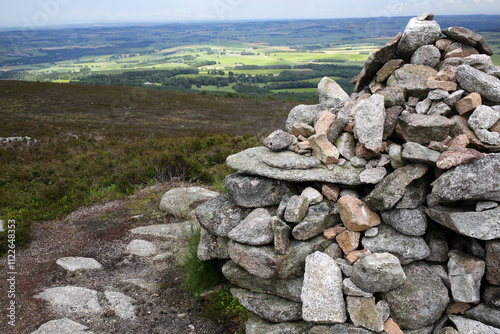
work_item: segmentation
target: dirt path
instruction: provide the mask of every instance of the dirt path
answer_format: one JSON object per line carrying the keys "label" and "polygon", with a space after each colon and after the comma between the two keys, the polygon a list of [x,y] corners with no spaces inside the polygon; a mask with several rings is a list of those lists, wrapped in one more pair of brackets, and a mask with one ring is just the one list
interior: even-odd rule
{"label": "dirt path", "polygon": [[[2,306],[2,333],[31,333],[49,321],[66,317],[88,328],[88,332],[99,333],[211,333],[231,333],[229,324],[216,322],[202,317],[202,303],[181,289],[182,274],[176,262],[179,247],[184,241],[132,234],[131,230],[136,227],[160,224],[175,224],[179,222],[173,217],[165,217],[156,209],[162,194],[166,191],[167,185],[151,187],[126,201],[118,201],[81,209],[67,217],[64,221],[55,221],[35,224],[33,228],[33,240],[29,248],[17,250],[16,259],[16,316],[15,327],[7,325],[7,310]],[[55,310],[45,299],[33,298],[46,289],[65,286],[81,287],[96,291],[101,310],[92,315],[69,311],[63,312]],[[101,270],[70,272],[57,264],[56,260],[63,257],[83,257],[96,259],[102,266]],[[124,319],[119,316],[119,311],[106,300],[104,292],[109,290],[121,293],[133,299],[132,305],[135,315],[135,319]],[[156,255],[144,256],[132,255],[128,247],[134,239],[148,241],[157,247]],[[1,285],[0,304],[5,306],[9,302],[6,289],[7,268],[3,267],[0,274]],[[136,280],[131,283],[124,280]]]}

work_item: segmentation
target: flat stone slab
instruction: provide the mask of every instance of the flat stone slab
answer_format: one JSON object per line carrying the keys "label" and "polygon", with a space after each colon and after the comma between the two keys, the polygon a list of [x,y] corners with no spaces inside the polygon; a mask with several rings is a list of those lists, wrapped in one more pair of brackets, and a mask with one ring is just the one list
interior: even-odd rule
{"label": "flat stone slab", "polygon": [[480,212],[472,211],[466,211],[459,209],[451,209],[440,206],[425,209],[426,214],[433,220],[442,225],[451,229],[459,234],[482,240],[491,240],[500,238],[500,207],[495,209]]}
{"label": "flat stone slab", "polygon": [[120,292],[112,291],[108,290],[104,292],[107,301],[111,304],[111,307],[115,312],[117,316],[123,319],[136,319],[135,310],[135,306],[132,304],[138,302],[130,297]]}
{"label": "flat stone slab", "polygon": [[127,247],[127,250],[131,253],[129,254],[145,257],[155,255],[158,253],[156,246],[152,243],[148,241],[142,240],[132,240]]}
{"label": "flat stone slab", "polygon": [[86,330],[89,328],[67,318],[62,318],[64,319],[59,319],[50,321],[41,325],[37,330],[30,334],[53,334],[57,333],[72,334],[93,334],[93,332]]}
{"label": "flat stone slab", "polygon": [[97,291],[81,287],[69,286],[64,287],[59,287],[46,289],[41,293],[33,297],[36,298],[46,300],[55,311],[60,314],[86,316],[97,314],[103,311],[99,303],[97,297]]}
{"label": "flat stone slab", "polygon": [[258,175],[274,179],[283,180],[293,182],[308,182],[312,181],[333,183],[347,185],[357,185],[361,184],[359,177],[364,168],[356,168],[346,162],[343,166],[337,165],[329,165],[329,169],[316,158],[303,156],[290,151],[280,152],[274,152],[264,147],[257,147],[248,149],[228,157],[226,161],[228,166],[241,172],[252,175]]}
{"label": "flat stone slab", "polygon": [[210,199],[217,197],[219,193],[200,187],[191,187],[187,188],[175,188],[167,191],[162,197],[159,209],[177,217],[188,217],[190,212],[200,204]]}
{"label": "flat stone slab", "polygon": [[87,270],[95,270],[102,269],[102,265],[99,262],[92,258],[76,257],[65,257],[57,260],[56,263],[65,269],[72,272],[74,271]]}
{"label": "flat stone slab", "polygon": [[486,325],[481,322],[450,314],[448,317],[458,329],[459,333],[476,334],[486,334],[484,333],[493,334],[500,334],[500,329],[490,326]]}

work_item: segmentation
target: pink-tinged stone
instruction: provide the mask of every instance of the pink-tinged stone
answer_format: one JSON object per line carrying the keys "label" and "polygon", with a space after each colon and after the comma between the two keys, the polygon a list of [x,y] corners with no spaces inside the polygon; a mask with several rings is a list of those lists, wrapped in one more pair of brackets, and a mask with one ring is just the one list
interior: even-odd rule
{"label": "pink-tinged stone", "polygon": [[458,87],[457,83],[449,81],[439,81],[437,80],[433,77],[429,77],[427,81],[427,84],[428,88],[432,90],[437,89],[441,89],[445,91],[456,91]]}
{"label": "pink-tinged stone", "polygon": [[327,199],[332,201],[335,202],[338,200],[340,193],[340,189],[337,185],[330,183],[326,183],[322,185],[321,193],[327,198]]}
{"label": "pink-tinged stone", "polygon": [[350,264],[354,264],[357,260],[361,259],[373,253],[371,251],[367,249],[362,249],[364,250],[356,250],[352,251],[344,257],[344,258],[348,260]]}
{"label": "pink-tinged stone", "polygon": [[302,136],[306,138],[307,138],[315,134],[315,129],[311,126],[305,123],[295,123],[292,127],[292,134],[297,137]]}
{"label": "pink-tinged stone", "polygon": [[331,240],[336,238],[336,236],[346,231],[346,229],[342,224],[338,224],[333,227],[324,230],[323,235],[326,239]]}
{"label": "pink-tinged stone", "polygon": [[353,231],[360,232],[365,231],[370,228],[374,226],[379,225],[381,221],[379,216],[369,208],[367,204],[360,200],[351,196],[343,196],[337,201],[341,219],[347,229]]}
{"label": "pink-tinged stone", "polygon": [[414,97],[412,96],[408,98],[407,106],[415,108],[418,102],[419,102],[419,98],[418,97]]}
{"label": "pink-tinged stone", "polygon": [[356,156],[360,158],[369,159],[377,157],[380,157],[381,153],[380,152],[382,152],[386,151],[387,147],[387,143],[385,142],[382,143],[382,150],[378,153],[370,150],[368,149],[362,144],[358,142],[357,146],[356,147]]}
{"label": "pink-tinged stone", "polygon": [[315,130],[316,134],[325,134],[325,135],[329,133],[330,128],[334,121],[336,116],[331,112],[329,110],[325,110],[320,113],[320,114],[315,126]]}
{"label": "pink-tinged stone", "polygon": [[339,245],[344,253],[346,255],[358,248],[361,234],[359,233],[361,232],[355,232],[347,230],[342,233],[336,236],[336,240]]}
{"label": "pink-tinged stone", "polygon": [[436,80],[439,81],[447,81],[456,83],[457,82],[456,78],[455,73],[452,69],[448,68],[445,70],[443,70],[439,71],[435,77]]}
{"label": "pink-tinged stone", "polygon": [[461,134],[463,135],[459,135],[449,141],[446,145],[447,146],[452,150],[459,148],[466,148],[469,143],[470,142],[468,136],[465,134]]}
{"label": "pink-tinged stone", "polygon": [[458,148],[443,152],[436,163],[436,166],[441,169],[447,169],[467,163],[482,159],[486,156],[482,153],[474,149],[468,148]]}
{"label": "pink-tinged stone", "polygon": [[452,44],[454,43],[454,41],[450,39],[446,38],[442,38],[437,41],[436,41],[435,45],[439,50],[443,52],[445,50]]}
{"label": "pink-tinged stone", "polygon": [[475,92],[470,94],[458,101],[455,105],[455,107],[457,111],[460,115],[470,112],[474,110],[480,105],[482,104],[482,100],[481,95]]}
{"label": "pink-tinged stone", "polygon": [[389,318],[384,324],[384,332],[390,334],[404,334],[404,333],[400,328],[394,321],[392,318]]}
{"label": "pink-tinged stone", "polygon": [[312,136],[308,139],[314,152],[316,155],[316,157],[326,165],[338,163],[339,161],[340,154],[337,148],[327,139],[327,135],[324,133],[320,133],[322,134],[317,134]]}

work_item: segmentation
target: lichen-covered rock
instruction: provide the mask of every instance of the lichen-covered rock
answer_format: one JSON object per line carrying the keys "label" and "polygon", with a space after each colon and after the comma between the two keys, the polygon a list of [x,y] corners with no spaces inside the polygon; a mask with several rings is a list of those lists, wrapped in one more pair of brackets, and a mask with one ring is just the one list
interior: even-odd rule
{"label": "lichen-covered rock", "polygon": [[476,69],[468,65],[460,65],[456,70],[456,77],[458,82],[462,88],[470,92],[475,92],[479,93],[482,97],[493,102],[500,102],[500,79]]}
{"label": "lichen-covered rock", "polygon": [[398,120],[398,124],[402,130],[401,135],[408,142],[414,142],[423,145],[427,145],[433,141],[443,141],[449,136],[450,130],[454,124],[453,121],[443,116],[435,115],[426,115],[414,114],[403,112]]}
{"label": "lichen-covered rock", "polygon": [[246,208],[258,208],[279,205],[282,199],[293,195],[293,186],[287,182],[256,176],[252,176],[238,173],[227,176],[224,180],[224,187],[237,205]]}
{"label": "lichen-covered rock", "polygon": [[387,252],[393,254],[400,260],[401,264],[408,264],[414,261],[425,259],[426,257],[430,255],[430,249],[422,237],[408,236],[399,232],[390,226],[385,224],[382,224],[378,226],[379,231],[376,237],[364,237],[361,242],[364,248],[369,250],[374,253],[381,252]]}
{"label": "lichen-covered rock", "polygon": [[309,329],[312,327],[307,323],[302,321],[277,323],[271,323],[261,318],[255,316],[251,316],[248,320],[246,324],[245,331],[246,334],[304,334],[309,333]]}
{"label": "lichen-covered rock", "polygon": [[363,100],[356,105],[355,110],[354,123],[355,121],[355,132],[358,138],[359,142],[363,144],[366,148],[375,152],[379,152],[382,148],[382,140],[384,127],[385,115],[384,97],[378,94],[374,94],[370,98]]}
{"label": "lichen-covered rock", "polygon": [[493,52],[486,42],[482,36],[466,28],[457,26],[453,26],[442,30],[443,34],[453,39],[474,47],[481,52],[489,56],[493,55]]}
{"label": "lichen-covered rock", "polygon": [[291,241],[289,246],[285,254],[276,254],[273,246],[254,247],[237,243],[233,241],[229,242],[228,250],[231,260],[252,274],[265,279],[289,279],[298,277],[304,273],[305,260],[308,255],[318,250],[322,251],[332,244],[333,241],[325,239],[322,235],[306,241]]}
{"label": "lichen-covered rock", "polygon": [[336,81],[327,77],[324,77],[318,85],[319,99],[322,110],[334,108],[344,102],[352,101],[349,96]]}
{"label": "lichen-covered rock", "polygon": [[293,139],[291,135],[281,130],[277,130],[273,132],[263,141],[264,146],[272,150],[277,152],[282,151],[286,149],[293,143]]}
{"label": "lichen-covered rock", "polygon": [[367,329],[371,330],[375,332],[382,332],[384,328],[384,324],[376,306],[374,297],[367,298],[363,297],[359,297],[347,296],[347,309],[351,320],[356,327],[363,327]]}
{"label": "lichen-covered rock", "polygon": [[500,334],[500,329],[490,326],[484,324],[478,321],[468,319],[464,317],[453,315],[447,315],[451,321],[457,328],[459,333],[478,334],[482,334],[486,333],[491,334]]}
{"label": "lichen-covered rock", "polygon": [[426,97],[430,90],[435,89],[428,85],[428,77],[434,77],[437,75],[437,71],[432,67],[424,65],[405,64],[391,75],[387,81],[387,87],[400,87],[406,90],[407,94],[420,97]]}
{"label": "lichen-covered rock", "polygon": [[380,292],[386,292],[396,288],[402,284],[406,278],[398,258],[389,253],[374,253],[363,258],[355,262],[353,266],[353,271],[350,278],[354,284],[363,290],[371,293]]}
{"label": "lichen-covered rock", "polygon": [[346,313],[345,304],[342,291],[342,274],[340,269],[333,259],[324,253],[316,252],[307,257],[305,266],[304,283],[302,290],[302,315],[304,320],[309,322],[324,323],[342,323],[347,320]]}
{"label": "lichen-covered rock", "polygon": [[271,322],[275,323],[302,320],[302,304],[271,295],[253,292],[247,290],[236,288],[232,288],[231,293],[246,309],[264,319]]}
{"label": "lichen-covered rock", "polygon": [[285,129],[288,133],[291,131],[294,124],[299,123],[304,123],[308,125],[313,126],[317,119],[319,114],[322,109],[320,104],[315,105],[299,105],[295,107],[291,110],[289,114],[286,122]]}
{"label": "lichen-covered rock", "polygon": [[407,278],[403,284],[395,289],[383,294],[383,299],[387,301],[391,310],[391,315],[395,322],[403,329],[419,329],[430,325],[439,319],[445,310],[450,300],[448,295],[448,291],[441,278],[434,273],[427,264],[420,262],[403,267]]}
{"label": "lichen-covered rock", "polygon": [[228,194],[224,194],[202,204],[195,209],[195,214],[200,225],[210,233],[214,235],[224,237],[234,228],[241,223],[242,220],[249,214],[251,210],[242,208],[236,205]]}
{"label": "lichen-covered rock", "polygon": [[309,207],[309,202],[307,198],[299,195],[295,195],[290,198],[287,204],[286,209],[284,215],[285,220],[290,223],[298,223],[302,221],[306,215]]}
{"label": "lichen-covered rock", "polygon": [[328,205],[326,202],[321,202],[320,204],[314,205],[309,207],[307,214],[302,221],[293,228],[292,233],[293,237],[297,240],[307,240],[316,236],[320,234],[325,230],[331,227],[340,222],[340,218],[338,214],[334,214],[333,210]]}
{"label": "lichen-covered rock", "polygon": [[486,242],[486,280],[491,284],[500,285],[500,239],[490,241]]}
{"label": "lichen-covered rock", "polygon": [[161,210],[180,218],[188,217],[191,211],[201,204],[218,196],[219,193],[200,187],[190,187],[186,188],[175,188],[168,191],[163,195],[160,204],[160,210]]}
{"label": "lichen-covered rock", "polygon": [[249,213],[247,217],[237,226],[228,233],[228,237],[233,240],[240,243],[257,246],[266,245],[272,243],[274,238],[274,234],[270,225],[271,215],[267,209],[262,208],[258,208]]}
{"label": "lichen-covered rock", "polygon": [[398,46],[398,51],[401,56],[405,57],[409,57],[421,46],[434,44],[441,36],[441,29],[438,23],[433,20],[425,20],[421,21],[416,18],[412,18],[407,25],[404,31],[400,42]]}
{"label": "lichen-covered rock", "polygon": [[202,261],[207,261],[215,259],[229,259],[228,249],[227,251],[229,239],[230,238],[213,235],[203,228],[201,228],[200,233],[200,240],[198,246],[197,254],[198,258]]}
{"label": "lichen-covered rock", "polygon": [[451,286],[451,290],[453,298],[456,301],[466,303],[478,303],[480,300],[480,290],[481,280],[485,272],[485,262],[468,254],[453,249],[449,254],[448,269]]}
{"label": "lichen-covered rock", "polygon": [[441,54],[438,48],[433,45],[424,45],[417,49],[413,54],[411,58],[411,64],[418,65],[424,65],[429,66],[435,69],[439,63],[441,59]]}
{"label": "lichen-covered rock", "polygon": [[407,235],[414,236],[421,236],[425,234],[428,224],[426,215],[422,207],[415,209],[395,209],[381,212],[381,215],[383,222],[393,227],[400,232]]}
{"label": "lichen-covered rock", "polygon": [[303,283],[303,276],[288,280],[272,279],[263,279],[257,276],[251,274],[230,260],[222,268],[222,272],[227,279],[233,284],[240,287],[254,292],[271,294],[300,303],[302,298],[300,297]]}

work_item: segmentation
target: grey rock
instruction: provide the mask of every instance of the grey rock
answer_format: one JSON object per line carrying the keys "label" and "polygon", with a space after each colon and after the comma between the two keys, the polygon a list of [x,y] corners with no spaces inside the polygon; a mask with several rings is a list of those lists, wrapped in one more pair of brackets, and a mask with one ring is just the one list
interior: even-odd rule
{"label": "grey rock", "polygon": [[484,39],[481,35],[474,32],[466,28],[457,26],[453,26],[445,29],[441,32],[454,40],[459,41],[468,45],[475,47],[480,52],[490,56],[493,55],[493,52]]}
{"label": "grey rock", "polygon": [[382,322],[386,322],[390,316],[390,308],[388,304],[385,300],[381,300],[375,304],[379,312]]}
{"label": "grey rock", "polygon": [[323,110],[334,108],[340,104],[344,102],[350,102],[351,100],[349,96],[341,87],[336,81],[325,76],[318,85],[319,99],[322,111]]}
{"label": "grey rock", "polygon": [[500,334],[500,329],[489,326],[477,321],[454,315],[447,315],[451,321],[457,328],[459,333],[476,334],[486,334],[484,333],[493,334]]}
{"label": "grey rock", "polygon": [[498,208],[481,212],[471,211],[464,211],[467,209],[459,208],[454,209],[441,206],[436,206],[425,210],[426,214],[434,221],[462,235],[467,236],[481,240],[490,240],[500,238],[500,208]]}
{"label": "grey rock", "polygon": [[432,195],[436,197],[441,203],[446,203],[463,200],[487,200],[500,201],[500,168],[500,154],[491,153],[486,155],[486,157],[480,160],[466,164],[458,166],[442,175],[433,182]]}
{"label": "grey rock", "polygon": [[412,18],[407,25],[404,31],[400,42],[398,46],[398,53],[404,57],[410,57],[416,50],[422,46],[434,44],[441,36],[441,29],[438,23],[432,20],[421,21],[416,18]]}
{"label": "grey rock", "polygon": [[485,262],[468,254],[453,249],[449,254],[448,269],[451,285],[451,290],[453,298],[455,301],[467,303],[478,303],[480,300],[480,290],[481,280],[485,272]]}
{"label": "grey rock", "polygon": [[156,283],[157,282],[148,281],[144,279],[138,278],[134,278],[130,279],[125,279],[120,281],[122,282],[131,284],[144,290],[149,292],[153,292],[157,291],[160,287],[160,284]]}
{"label": "grey rock", "polygon": [[407,279],[400,287],[383,294],[382,298],[388,303],[391,310],[391,316],[401,329],[419,329],[431,325],[439,319],[447,307],[450,300],[448,294],[448,290],[439,276],[434,273],[427,264],[420,262],[403,267],[406,275]]}
{"label": "grey rock", "polygon": [[336,113],[336,117],[333,122],[333,123],[330,128],[330,130],[327,136],[328,140],[333,143],[335,142],[343,130],[350,120],[351,119],[350,114],[352,108],[352,104],[345,104],[345,107]]}
{"label": "grey rock", "polygon": [[350,160],[356,156],[355,150],[356,148],[356,142],[353,135],[352,134],[347,132],[344,132],[340,134],[340,135],[337,139],[334,144],[338,148],[339,152],[345,159]]}
{"label": "grey rock", "polygon": [[265,279],[289,279],[298,277],[304,273],[305,260],[308,255],[318,250],[323,251],[334,242],[330,240],[326,240],[322,235],[307,241],[296,241],[292,240],[285,254],[276,254],[273,247],[268,246],[256,247],[240,244],[230,241],[228,250],[231,260],[252,274]]}
{"label": "grey rock", "polygon": [[285,299],[276,296],[253,292],[244,289],[232,288],[230,291],[233,296],[238,299],[242,306],[251,312],[268,321],[275,323],[302,320],[302,308],[301,304]]}
{"label": "grey rock", "polygon": [[339,194],[339,198],[346,196],[349,196],[360,199],[360,195],[359,192],[353,189],[342,189]]}
{"label": "grey rock", "polygon": [[231,261],[227,261],[222,268],[223,275],[233,284],[237,286],[254,292],[270,294],[297,302],[301,303],[301,293],[303,282],[303,276],[288,280],[272,279],[263,279],[257,276],[251,274]]}
{"label": "grey rock", "polygon": [[323,195],[317,190],[311,187],[308,187],[302,191],[301,196],[307,198],[310,205],[313,205],[321,203],[323,200]]}
{"label": "grey rock", "polygon": [[218,196],[219,193],[200,187],[189,187],[187,188],[175,188],[168,191],[163,195],[160,204],[160,210],[164,211],[177,217],[178,218],[185,218],[189,217],[190,212],[198,206],[203,203]]}
{"label": "grey rock", "polygon": [[198,258],[202,261],[206,261],[214,259],[229,259],[228,246],[229,238],[216,236],[211,234],[202,227],[200,230],[200,241],[198,245],[198,249],[197,254]]}
{"label": "grey rock", "polygon": [[431,229],[425,236],[424,238],[430,250],[430,255],[424,260],[435,262],[444,262],[448,261],[448,257],[449,249],[445,233],[441,231],[436,229]]}
{"label": "grey rock", "polygon": [[237,226],[228,233],[228,237],[233,240],[240,243],[257,246],[267,245],[273,242],[274,234],[271,228],[270,221],[272,216],[267,209],[259,208],[254,210]]}
{"label": "grey rock", "polygon": [[263,142],[264,146],[270,149],[270,150],[278,152],[287,149],[293,142],[292,136],[286,132],[282,130],[277,130],[273,132],[272,132],[269,136],[265,138]]}
{"label": "grey rock", "polygon": [[355,110],[354,123],[355,121],[355,132],[358,138],[359,142],[363,144],[367,149],[378,152],[382,149],[382,139],[384,127],[385,115],[384,97],[378,94],[374,94],[370,98],[363,100],[356,105]]}
{"label": "grey rock", "polygon": [[334,215],[332,211],[326,203],[322,201],[322,203],[309,207],[307,214],[302,221],[293,228],[292,233],[293,237],[297,240],[307,240],[316,236],[322,233],[326,229],[340,223],[340,217],[338,214]]}
{"label": "grey rock", "polygon": [[438,48],[433,45],[425,45],[420,47],[415,51],[411,57],[411,64],[418,65],[424,65],[429,66],[435,69],[439,63],[441,59],[441,54]]}
{"label": "grey rock", "polygon": [[398,258],[391,254],[387,253],[374,253],[363,258],[355,262],[353,266],[353,271],[350,278],[354,284],[363,290],[371,293],[380,292],[386,292],[396,288],[404,282],[406,278]]}
{"label": "grey rock", "polygon": [[430,189],[429,183],[423,178],[420,178],[410,183],[406,189],[406,191],[403,196],[401,200],[396,204],[395,209],[415,209],[421,206],[425,202],[427,193],[428,193],[427,189]]}
{"label": "grey rock", "polygon": [[302,290],[302,311],[303,319],[308,322],[331,323],[341,323],[347,320],[345,305],[342,290],[342,274],[339,267],[332,258],[325,254],[320,252],[315,252],[307,257],[305,266],[304,283]]}
{"label": "grey rock", "polygon": [[488,74],[498,77],[497,74],[498,69],[493,63],[491,57],[483,54],[477,55],[472,55],[465,57],[454,57],[446,58],[440,65],[440,69],[444,69],[452,67],[457,67],[461,65],[468,65]]}
{"label": "grey rock", "polygon": [[343,280],[343,291],[344,295],[358,297],[363,297],[368,298],[373,297],[373,293],[369,292],[367,292],[363,290],[354,284],[350,278],[347,278]]}
{"label": "grey rock", "polygon": [[429,326],[413,330],[404,330],[403,333],[406,334],[429,334],[433,333],[433,325]]}
{"label": "grey rock", "polygon": [[450,94],[450,96],[445,99],[444,102],[449,106],[453,108],[457,102],[461,99],[464,93],[464,91],[462,90],[458,90]]}
{"label": "grey rock", "polygon": [[385,82],[390,75],[396,70],[400,68],[400,67],[404,65],[404,61],[401,59],[392,59],[388,61],[387,61],[377,73],[374,79],[376,83],[381,83]]}
{"label": "grey rock", "polygon": [[[414,261],[424,259],[430,255],[430,249],[422,237],[407,236],[399,232],[390,226],[388,225],[382,224],[378,226],[379,232],[376,237],[364,237],[361,241],[363,247],[374,253],[381,252],[388,252],[396,256],[400,260],[401,264],[408,264]],[[357,284],[360,282],[354,282]],[[365,287],[361,286],[359,287],[363,288]]]}
{"label": "grey rock", "polygon": [[352,264],[349,263],[349,261],[343,258],[337,258],[339,259],[335,259],[335,261],[341,270],[344,276],[349,277],[351,276],[353,268]]}
{"label": "grey rock", "polygon": [[39,329],[30,334],[52,334],[56,333],[75,334],[93,334],[93,332],[86,330],[90,328],[71,320],[67,318],[63,318],[61,319],[53,320],[45,323],[38,328]]}
{"label": "grey rock", "polygon": [[362,158],[357,157],[353,157],[350,161],[352,165],[353,166],[357,168],[365,167],[368,161]]}
{"label": "grey rock", "polygon": [[432,90],[428,95],[428,99],[432,100],[433,101],[437,101],[446,99],[450,97],[450,93],[446,91],[439,89],[435,89],[437,90]]}
{"label": "grey rock", "polygon": [[417,143],[411,142],[403,144],[402,157],[412,163],[425,163],[431,165],[435,165],[439,158],[442,152],[435,151]]}
{"label": "grey rock", "polygon": [[496,132],[492,132],[485,129],[479,129],[474,131],[475,134],[478,139],[482,142],[488,145],[493,145],[495,146],[500,145],[500,134]]}
{"label": "grey rock", "polygon": [[363,327],[376,332],[382,332],[384,329],[384,324],[376,306],[374,297],[368,298],[347,296],[347,309],[351,320],[356,327]]}
{"label": "grey rock", "polygon": [[123,319],[135,319],[136,317],[135,312],[135,308],[134,304],[138,302],[136,300],[120,292],[110,290],[106,290],[104,293],[106,299],[111,306],[111,309],[115,311],[115,314],[119,317]]}
{"label": "grey rock", "polygon": [[486,280],[491,284],[500,285],[500,239],[496,239],[498,240],[494,240],[486,242]]}
{"label": "grey rock", "polygon": [[467,253],[471,254],[471,255],[483,260],[487,259],[486,258],[486,250],[484,244],[484,242],[478,240],[467,236],[466,241]]}
{"label": "grey rock", "polygon": [[376,92],[376,94],[381,95],[384,97],[384,104],[386,108],[392,107],[395,106],[401,106],[405,105],[405,92],[404,88],[396,86],[394,87],[386,87],[381,90]]}
{"label": "grey rock", "polygon": [[192,232],[190,231],[195,231],[200,227],[197,221],[193,220],[179,223],[161,224],[150,225],[146,226],[142,226],[135,228],[130,231],[133,235],[136,235],[148,237],[152,237],[155,239],[173,241],[171,242],[182,240]]}
{"label": "grey rock", "polygon": [[404,109],[400,106],[393,106],[386,109],[386,113],[384,125],[384,130],[383,139],[385,140],[389,138],[393,133],[397,124],[397,121],[399,117],[403,110]]}
{"label": "grey rock", "polygon": [[299,195],[295,195],[290,198],[287,205],[284,216],[285,221],[292,223],[298,223],[302,221],[306,215],[309,207],[309,202],[307,198]]}
{"label": "grey rock", "polygon": [[354,326],[350,324],[337,324],[331,327],[331,334],[374,334],[375,332],[362,328],[359,328]]}
{"label": "grey rock", "polygon": [[239,225],[242,220],[251,212],[251,209],[240,208],[232,199],[229,194],[224,194],[202,204],[195,209],[195,214],[200,225],[213,235],[224,237],[234,228]]}
{"label": "grey rock", "polygon": [[452,108],[445,103],[446,102],[438,101],[434,101],[434,102],[428,112],[429,116],[430,115],[447,116],[451,114],[452,114]]}
{"label": "grey rock", "polygon": [[500,329],[500,310],[489,306],[485,304],[480,304],[466,311],[464,314],[465,317],[481,322],[487,325],[495,327]]}
{"label": "grey rock", "polygon": [[373,227],[371,228],[367,230],[366,230],[364,235],[368,237],[373,237],[377,236],[379,229],[378,231],[378,227]]}
{"label": "grey rock", "polygon": [[360,175],[360,181],[366,184],[376,184],[380,182],[386,176],[387,172],[387,170],[383,167],[376,167],[378,168],[373,168],[367,169],[363,172]]}
{"label": "grey rock", "polygon": [[320,104],[315,105],[298,105],[291,110],[289,114],[286,122],[285,129],[287,132],[291,132],[293,125],[297,123],[304,123],[313,126],[317,119],[319,114],[322,109]]}
{"label": "grey rock", "polygon": [[486,210],[498,208],[499,204],[498,202],[488,201],[478,201],[476,204],[476,210],[477,212],[481,212]]}
{"label": "grey rock", "polygon": [[468,65],[460,65],[456,70],[456,77],[458,82],[462,88],[470,92],[475,92],[479,93],[482,97],[493,102],[500,102],[500,79],[485,73],[472,67]]}
{"label": "grey rock", "polygon": [[500,118],[500,111],[497,111],[485,105],[479,105],[474,111],[469,118],[468,123],[472,130],[486,129],[490,129]]}
{"label": "grey rock", "polygon": [[97,291],[81,287],[69,286],[59,287],[45,289],[44,291],[39,294],[34,296],[34,298],[46,300],[56,313],[64,315],[88,316],[98,314],[103,311],[97,297]]}
{"label": "grey rock", "polygon": [[400,87],[406,90],[406,94],[408,95],[419,97],[426,97],[431,89],[428,84],[427,81],[429,77],[436,77],[437,71],[433,68],[428,66],[422,65],[405,64],[399,69],[394,72],[389,78],[387,82],[387,87]]}
{"label": "grey rock", "polygon": [[486,284],[483,294],[483,298],[487,305],[497,308],[500,308],[500,286],[495,286]]}
{"label": "grey rock", "polygon": [[415,142],[423,145],[427,145],[432,141],[444,141],[449,135],[451,128],[455,122],[443,116],[435,115],[429,115],[411,114],[404,111],[399,118],[398,123],[401,127],[403,136],[407,142]]}
{"label": "grey rock", "polygon": [[307,157],[291,152],[286,151],[277,153],[271,151],[263,147],[251,148],[228,157],[226,161],[229,167],[251,175],[258,175],[275,179],[296,182],[324,182],[348,185],[360,185],[359,174],[365,169],[356,168],[346,162],[343,166],[337,165],[332,165],[330,169],[325,168],[317,158],[313,157]]}
{"label": "grey rock", "polygon": [[95,270],[102,269],[102,265],[99,262],[92,258],[76,257],[64,257],[59,259],[55,262],[66,270],[71,272],[75,271],[88,270]]}
{"label": "grey rock", "polygon": [[427,98],[422,101],[418,102],[416,106],[416,112],[419,114],[427,114],[431,107],[433,102],[433,100],[429,98]]}
{"label": "grey rock", "polygon": [[419,208],[415,209],[395,209],[388,211],[384,211],[380,213],[383,221],[387,224],[393,227],[400,232],[407,235],[412,236],[421,236],[425,234],[428,225],[427,221],[427,217],[425,213],[423,208]]}
{"label": "grey rock", "polygon": [[133,240],[127,245],[127,249],[130,254],[138,256],[145,257],[155,255],[158,253],[156,246],[152,243],[148,241],[142,240]]}
{"label": "grey rock", "polygon": [[365,201],[372,210],[388,210],[394,207],[396,204],[403,196],[406,191],[407,186],[413,181],[420,178],[426,173],[428,169],[427,165],[417,164],[419,165],[409,165],[396,169],[395,171],[388,175],[380,182],[376,185],[374,190],[368,195]]}
{"label": "grey rock", "polygon": [[255,316],[249,318],[246,324],[245,331],[246,334],[306,334],[312,326],[302,321],[296,322],[272,323],[265,321],[265,320]]}
{"label": "grey rock", "polygon": [[389,154],[391,163],[391,166],[395,169],[402,168],[405,164],[402,157],[402,146],[395,144],[390,146],[389,150]]}
{"label": "grey rock", "polygon": [[377,72],[382,69],[384,65],[395,57],[397,53],[398,44],[399,44],[402,34],[398,33],[394,38],[383,47],[368,57],[361,72],[358,77],[355,87],[354,91],[358,92],[370,83]]}
{"label": "grey rock", "polygon": [[343,252],[339,244],[335,243],[334,243],[324,250],[324,253],[331,257],[334,260],[342,258],[343,254]]}
{"label": "grey rock", "polygon": [[282,199],[293,195],[293,187],[287,182],[256,176],[252,176],[238,173],[227,176],[224,180],[224,187],[228,192],[235,203],[244,208],[255,208],[279,205]]}
{"label": "grey rock", "polygon": [[271,228],[273,232],[274,236],[274,246],[277,253],[282,255],[285,254],[290,244],[290,236],[292,229],[284,222],[280,218],[276,217],[272,217],[270,221]]}

